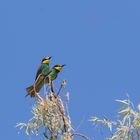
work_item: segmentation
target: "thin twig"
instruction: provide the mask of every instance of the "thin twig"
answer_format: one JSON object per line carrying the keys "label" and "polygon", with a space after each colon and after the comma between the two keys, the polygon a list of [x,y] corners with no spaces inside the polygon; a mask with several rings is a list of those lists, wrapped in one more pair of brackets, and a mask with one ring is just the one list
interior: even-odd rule
{"label": "thin twig", "polygon": [[46,80],[45,82],[46,78],[44,78],[44,93],[45,95],[47,91],[46,90]]}
{"label": "thin twig", "polygon": [[52,79],[51,82],[51,92],[54,93],[53,84]]}
{"label": "thin twig", "polygon": [[53,87],[53,83],[51,78],[52,77],[48,76],[49,80],[50,91],[53,93],[54,93]]}
{"label": "thin twig", "polygon": [[60,90],[61,91],[64,86],[65,88],[66,82],[66,80],[63,80],[59,89],[57,94],[56,95],[57,98],[60,94]]}
{"label": "thin twig", "polygon": [[[65,116],[63,111],[62,111],[60,106],[59,105],[58,103],[57,106],[58,104],[58,108],[62,116],[62,117],[64,124],[64,131],[67,132],[67,126],[65,121],[65,117],[63,116]],[[61,90],[66,84],[66,80],[63,80],[61,84],[60,88],[56,96],[57,98],[59,95]],[[68,110],[68,105],[67,108]],[[68,119],[69,119],[69,118],[68,117]]]}
{"label": "thin twig", "polygon": [[46,139],[47,140],[48,140],[48,137],[45,132],[43,134]]}
{"label": "thin twig", "polygon": [[90,138],[89,138],[83,134],[75,132],[72,134],[71,133],[71,137],[75,136],[79,136],[83,138],[83,139],[90,140]]}
{"label": "thin twig", "polygon": [[35,81],[34,83],[34,87],[33,85],[34,89],[35,95],[39,100],[44,101],[43,99],[36,90],[36,83],[39,78],[40,78],[41,74],[39,74],[39,75]]}
{"label": "thin twig", "polygon": [[139,131],[137,129],[136,132],[138,140],[140,140],[140,138]]}
{"label": "thin twig", "polygon": [[67,92],[66,97],[66,113],[68,117],[69,121],[70,120],[69,109],[69,92]]}
{"label": "thin twig", "polygon": [[57,94],[56,95],[57,98],[60,94],[60,92],[63,87],[62,83],[59,89]]}
{"label": "thin twig", "polygon": [[[63,116],[65,116],[63,111],[62,111],[60,106],[59,106],[58,102],[56,102],[60,113],[61,113],[64,125],[64,131],[67,132],[67,127],[65,126],[67,126],[65,121],[65,117]],[[57,101],[57,100],[56,99],[56,101]]]}
{"label": "thin twig", "polygon": [[40,101],[44,102],[43,98],[38,94],[36,96]]}
{"label": "thin twig", "polygon": [[38,80],[42,74],[39,74],[34,83],[34,86]]}
{"label": "thin twig", "polygon": [[139,135],[140,131],[137,131],[135,135],[134,134],[130,140],[134,140],[134,139],[138,138],[138,140],[139,140]]}
{"label": "thin twig", "polygon": [[35,97],[37,94],[36,87],[36,83],[40,76],[41,75],[39,75],[34,83],[34,87],[33,85],[34,89]]}
{"label": "thin twig", "polygon": [[82,120],[81,120],[75,130],[77,131],[81,126],[85,120],[85,116],[83,116]]}

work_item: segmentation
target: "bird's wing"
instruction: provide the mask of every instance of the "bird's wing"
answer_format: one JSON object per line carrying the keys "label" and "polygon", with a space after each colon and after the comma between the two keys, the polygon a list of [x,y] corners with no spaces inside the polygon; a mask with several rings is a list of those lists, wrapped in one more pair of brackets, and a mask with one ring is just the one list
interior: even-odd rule
{"label": "bird's wing", "polygon": [[44,75],[39,74],[37,78],[36,76],[37,81],[36,79],[36,86],[39,86],[41,84],[42,86],[42,82],[45,83],[43,82],[49,80],[48,77],[48,75],[52,72],[51,68],[48,73],[46,73],[48,74],[44,76]]}
{"label": "bird's wing", "polygon": [[52,69],[50,69],[45,77],[49,77],[48,76],[52,71]]}
{"label": "bird's wing", "polygon": [[35,79],[36,82],[37,77],[41,74],[42,74],[43,65],[40,65],[40,66],[37,71]]}

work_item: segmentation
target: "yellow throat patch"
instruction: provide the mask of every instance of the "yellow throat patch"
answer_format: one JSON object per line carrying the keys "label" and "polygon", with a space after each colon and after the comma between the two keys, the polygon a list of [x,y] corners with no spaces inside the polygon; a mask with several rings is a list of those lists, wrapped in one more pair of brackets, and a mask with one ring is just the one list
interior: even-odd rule
{"label": "yellow throat patch", "polygon": [[62,67],[60,66],[55,67],[56,70],[61,71]]}
{"label": "yellow throat patch", "polygon": [[41,63],[45,64],[49,64],[50,62],[50,60],[48,59],[45,60]]}

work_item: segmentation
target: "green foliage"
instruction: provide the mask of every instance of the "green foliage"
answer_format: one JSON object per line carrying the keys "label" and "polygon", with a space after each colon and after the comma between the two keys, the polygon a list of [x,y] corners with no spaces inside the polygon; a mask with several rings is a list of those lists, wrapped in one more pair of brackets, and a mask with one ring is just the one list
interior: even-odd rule
{"label": "green foliage", "polygon": [[111,136],[106,138],[106,140],[131,140],[140,139],[139,133],[140,125],[140,105],[137,106],[137,109],[135,109],[132,102],[129,99],[125,100],[115,100],[121,104],[121,107],[117,113],[118,115],[118,119],[115,121],[113,121],[105,117],[102,119],[97,118],[99,117],[91,117],[90,121],[97,125],[101,128],[104,126],[107,126],[109,129],[111,133]]}

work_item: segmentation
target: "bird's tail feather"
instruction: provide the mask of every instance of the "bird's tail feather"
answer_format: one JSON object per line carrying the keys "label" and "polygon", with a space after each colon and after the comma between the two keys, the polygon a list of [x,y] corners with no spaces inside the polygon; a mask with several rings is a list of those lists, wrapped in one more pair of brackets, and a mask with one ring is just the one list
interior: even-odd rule
{"label": "bird's tail feather", "polygon": [[27,97],[29,94],[31,97],[35,97],[36,96],[34,90],[34,86],[33,85],[31,86],[26,88],[27,94],[25,97]]}
{"label": "bird's tail feather", "polygon": [[[37,93],[38,93],[44,84],[45,83],[47,83],[48,79],[49,78],[44,79],[44,76],[40,76],[40,77],[35,83],[35,89]],[[31,97],[35,97],[36,95],[35,91],[34,90],[34,85],[30,86],[26,88],[27,93],[26,98],[29,94]],[[44,82],[44,80],[45,80],[45,81]]]}

